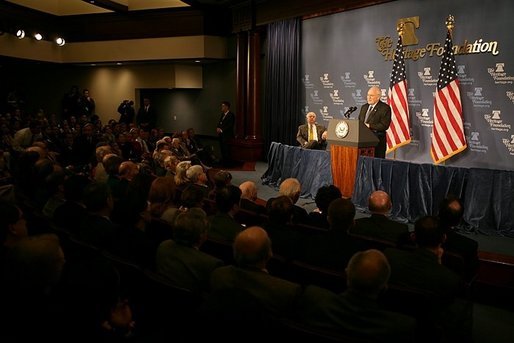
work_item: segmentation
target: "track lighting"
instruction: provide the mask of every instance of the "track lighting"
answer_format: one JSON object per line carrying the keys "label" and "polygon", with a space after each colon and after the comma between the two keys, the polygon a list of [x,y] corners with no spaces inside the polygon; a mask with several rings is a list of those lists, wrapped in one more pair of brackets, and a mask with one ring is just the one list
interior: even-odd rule
{"label": "track lighting", "polygon": [[55,40],[56,44],[59,46],[64,46],[66,44],[65,39],[61,37],[57,37]]}
{"label": "track lighting", "polygon": [[42,40],[43,38],[43,36],[39,33],[38,32],[34,34],[34,38],[38,41]]}
{"label": "track lighting", "polygon": [[25,31],[22,29],[18,29],[16,33],[16,37],[19,39],[23,39],[25,36]]}

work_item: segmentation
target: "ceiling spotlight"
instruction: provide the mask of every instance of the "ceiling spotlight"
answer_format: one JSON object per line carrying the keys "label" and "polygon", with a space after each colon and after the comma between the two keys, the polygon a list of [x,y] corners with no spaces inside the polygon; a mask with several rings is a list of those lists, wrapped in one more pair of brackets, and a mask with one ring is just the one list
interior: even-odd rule
{"label": "ceiling spotlight", "polygon": [[18,31],[17,29],[16,36],[19,39],[23,39],[25,36],[25,31],[21,29],[19,29]]}
{"label": "ceiling spotlight", "polygon": [[55,41],[58,46],[64,46],[66,43],[65,39],[61,37],[57,37]]}
{"label": "ceiling spotlight", "polygon": [[34,38],[38,41],[42,40],[43,38],[43,36],[39,33],[35,33],[34,36]]}

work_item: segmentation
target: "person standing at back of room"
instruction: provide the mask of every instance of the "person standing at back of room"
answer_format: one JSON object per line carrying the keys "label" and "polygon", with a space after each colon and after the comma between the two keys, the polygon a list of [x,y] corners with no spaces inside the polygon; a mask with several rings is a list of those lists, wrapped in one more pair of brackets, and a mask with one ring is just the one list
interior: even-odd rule
{"label": "person standing at back of room", "polygon": [[231,161],[229,141],[230,142],[234,137],[235,114],[230,110],[230,103],[227,101],[223,101],[221,104],[221,113],[216,130],[219,138],[220,145],[220,149],[222,157],[221,164],[224,165],[229,165]]}

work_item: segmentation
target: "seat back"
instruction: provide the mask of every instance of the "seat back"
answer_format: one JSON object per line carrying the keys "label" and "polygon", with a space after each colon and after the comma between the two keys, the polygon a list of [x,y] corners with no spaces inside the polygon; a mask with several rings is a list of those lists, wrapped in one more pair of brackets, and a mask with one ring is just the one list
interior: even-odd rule
{"label": "seat back", "polygon": [[225,264],[233,264],[234,262],[233,250],[232,246],[232,242],[224,240],[219,240],[211,238],[208,238],[201,246],[200,250],[212,256],[214,256],[224,261]]}

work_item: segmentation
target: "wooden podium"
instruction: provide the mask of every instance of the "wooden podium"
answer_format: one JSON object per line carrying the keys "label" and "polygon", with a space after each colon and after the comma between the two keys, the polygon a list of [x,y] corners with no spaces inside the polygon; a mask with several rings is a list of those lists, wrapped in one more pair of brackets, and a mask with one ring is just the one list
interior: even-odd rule
{"label": "wooden podium", "polygon": [[340,189],[344,197],[351,197],[353,192],[355,180],[358,157],[361,155],[368,156],[374,156],[374,148],[378,143],[378,139],[372,131],[362,122],[356,119],[332,119],[329,121],[327,141],[330,143],[331,161],[331,168],[334,185]]}

